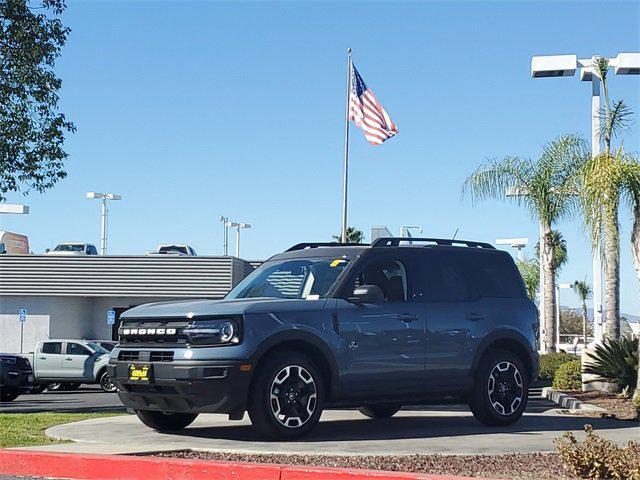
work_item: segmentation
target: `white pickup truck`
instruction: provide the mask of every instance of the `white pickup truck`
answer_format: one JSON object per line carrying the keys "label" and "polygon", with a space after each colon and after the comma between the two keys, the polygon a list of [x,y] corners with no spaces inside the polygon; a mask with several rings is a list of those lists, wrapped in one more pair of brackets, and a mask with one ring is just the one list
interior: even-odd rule
{"label": "white pickup truck", "polygon": [[55,339],[38,342],[31,361],[34,379],[34,391],[42,391],[47,387],[55,385],[62,390],[76,389],[80,384],[99,384],[104,392],[115,392],[116,388],[107,373],[106,368],[109,358],[109,352],[95,343],[85,340]]}

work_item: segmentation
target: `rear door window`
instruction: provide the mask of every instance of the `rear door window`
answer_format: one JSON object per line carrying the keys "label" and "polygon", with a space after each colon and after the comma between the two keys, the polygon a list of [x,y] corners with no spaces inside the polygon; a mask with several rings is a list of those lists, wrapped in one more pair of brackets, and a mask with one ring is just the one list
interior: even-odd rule
{"label": "rear door window", "polygon": [[469,301],[472,296],[472,290],[465,272],[464,259],[448,252],[428,252],[419,256],[418,271],[419,285],[412,294],[412,298],[419,301],[436,302],[450,302]]}
{"label": "rear door window", "polygon": [[521,298],[527,295],[520,275],[512,260],[505,254],[490,252],[492,253],[484,252],[485,253],[469,255],[470,259],[467,263],[468,274],[472,281],[474,286],[483,297],[504,298]]}
{"label": "rear door window", "polygon": [[42,346],[42,353],[49,354],[61,354],[62,348],[62,343],[60,342],[45,342]]}

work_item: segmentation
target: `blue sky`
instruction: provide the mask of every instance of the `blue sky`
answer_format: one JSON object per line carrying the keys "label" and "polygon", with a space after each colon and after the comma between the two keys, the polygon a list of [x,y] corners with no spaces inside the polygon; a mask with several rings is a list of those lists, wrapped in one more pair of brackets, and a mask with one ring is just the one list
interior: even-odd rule
{"label": "blue sky", "polygon": [[[222,253],[221,213],[254,226],[242,236],[242,257],[262,259],[300,241],[327,240],[340,229],[340,217],[346,46],[353,48],[355,65],[400,129],[400,133],[380,147],[371,147],[356,128],[352,130],[349,224],[369,232],[372,225],[387,225],[395,233],[402,224],[423,225],[428,236],[450,236],[459,228],[458,237],[491,241],[500,237],[525,236],[535,243],[538,226],[525,210],[517,206],[489,201],[475,207],[461,198],[461,183],[484,159],[512,154],[535,157],[544,143],[567,131],[590,136],[590,85],[573,78],[532,80],[529,73],[531,55],[574,53],[582,57],[640,50],[640,5],[636,2],[467,2],[353,3],[143,2],[71,2],[63,20],[73,29],[57,69],[64,82],[60,105],[79,130],[68,139],[68,177],[46,194],[11,194],[8,201],[29,203],[32,214],[2,218],[2,229],[28,233],[32,250],[39,253],[63,240],[99,242],[99,202],[84,199],[86,190],[112,191],[125,197],[111,206],[109,253],[140,254],[164,242],[189,242],[201,255]],[[578,219],[558,225],[568,242],[570,262],[559,277],[564,282],[591,277],[590,246]],[[638,314],[638,288],[629,251],[630,211],[622,209],[622,311]],[[611,97],[624,99],[635,112],[640,112],[640,77],[611,77]],[[632,133],[623,138],[628,151],[640,151],[637,118]],[[563,293],[563,303],[577,305],[573,293]]]}

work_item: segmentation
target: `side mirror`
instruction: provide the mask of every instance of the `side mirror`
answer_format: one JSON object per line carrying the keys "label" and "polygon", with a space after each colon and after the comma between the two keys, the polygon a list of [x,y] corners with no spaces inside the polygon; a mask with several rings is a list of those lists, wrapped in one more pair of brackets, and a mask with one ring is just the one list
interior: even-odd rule
{"label": "side mirror", "polygon": [[45,249],[45,253],[47,253],[51,251],[49,250],[51,249],[47,248]]}
{"label": "side mirror", "polygon": [[364,285],[355,288],[353,294],[348,300],[354,303],[375,303],[384,301],[384,294],[382,290],[379,286],[375,285]]}

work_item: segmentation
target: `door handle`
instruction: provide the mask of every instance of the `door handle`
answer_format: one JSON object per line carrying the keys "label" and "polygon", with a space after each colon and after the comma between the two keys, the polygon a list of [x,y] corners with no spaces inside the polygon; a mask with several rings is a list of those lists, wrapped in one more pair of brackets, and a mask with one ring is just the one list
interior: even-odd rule
{"label": "door handle", "polygon": [[412,314],[399,314],[398,317],[399,320],[408,323],[414,321],[418,319],[418,315]]}
{"label": "door handle", "polygon": [[72,361],[72,358],[66,357],[68,358],[65,358],[66,361]]}
{"label": "door handle", "polygon": [[40,360],[46,360],[47,357],[39,357]]}
{"label": "door handle", "polygon": [[473,321],[477,321],[482,320],[484,319],[484,315],[476,313],[468,313],[465,318],[468,320]]}

